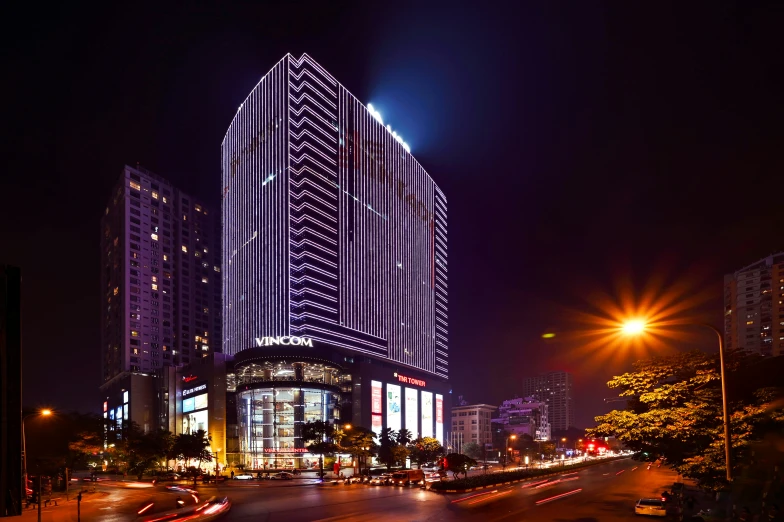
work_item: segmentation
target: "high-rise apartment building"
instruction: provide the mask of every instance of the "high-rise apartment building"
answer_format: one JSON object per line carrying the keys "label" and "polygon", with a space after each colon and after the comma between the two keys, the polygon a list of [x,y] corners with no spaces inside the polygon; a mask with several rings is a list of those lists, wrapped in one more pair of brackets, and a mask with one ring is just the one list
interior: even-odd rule
{"label": "high-rise apartment building", "polygon": [[724,323],[725,343],[726,349],[741,349],[767,356],[776,356],[784,353],[784,253],[779,253],[762,259],[724,277],[724,302],[725,306]]}
{"label": "high-rise apartment building", "polygon": [[563,371],[555,371],[537,376],[524,378],[522,385],[522,393],[524,397],[534,397],[545,402],[548,407],[548,419],[552,431],[566,430],[574,425],[574,410],[572,394],[572,378],[570,373]]}
{"label": "high-rise apartment building", "polygon": [[351,422],[380,432],[384,427],[409,430],[413,435],[444,438],[444,410],[448,409],[447,218],[446,197],[401,139],[370,104],[365,106],[309,56],[285,56],[261,79],[238,109],[222,143],[224,319],[224,352],[235,356],[239,432],[246,468],[279,463],[298,465],[318,457],[308,454],[301,436],[302,424],[311,420]]}
{"label": "high-rise apartment building", "polygon": [[22,515],[26,487],[23,466],[23,443],[21,434],[23,429],[22,404],[22,280],[20,268],[8,265],[0,264],[0,420],[0,459],[4,463],[0,468],[0,517]]}
{"label": "high-rise apartment building", "polygon": [[[211,214],[204,204],[173,186],[169,181],[141,167],[125,166],[101,219],[101,326],[102,388],[105,398],[112,393],[122,395],[131,387],[129,383],[142,381],[126,378],[130,374],[151,376],[165,367],[187,364],[220,350],[221,304],[218,213]],[[126,404],[124,418],[116,419],[115,411],[107,412],[121,425],[122,421],[133,420],[148,428],[154,424],[152,404],[145,411],[145,418],[129,418],[127,411],[140,412],[137,404],[127,407],[129,398],[133,398],[135,392],[118,399],[119,409]]]}

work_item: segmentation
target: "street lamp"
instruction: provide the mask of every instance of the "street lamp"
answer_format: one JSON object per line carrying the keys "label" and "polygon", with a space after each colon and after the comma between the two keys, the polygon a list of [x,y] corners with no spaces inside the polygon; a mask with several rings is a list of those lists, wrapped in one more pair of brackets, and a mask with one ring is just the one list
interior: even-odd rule
{"label": "street lamp", "polygon": [[[34,416],[40,416],[44,417],[51,416],[53,412],[51,409],[43,409],[41,410],[23,415],[21,424],[22,432],[23,473],[23,485],[22,489],[23,499],[26,499],[27,495],[26,493],[27,489],[28,476],[26,444],[26,437],[24,423],[27,418]],[[39,474],[38,508],[38,520],[40,521],[41,517],[40,502],[41,501],[40,480],[40,471]]]}
{"label": "street lamp", "polygon": [[[710,329],[717,335],[719,344],[720,368],[720,374],[722,397],[722,406],[724,437],[726,472],[726,478],[728,482],[732,482],[731,459],[731,442],[729,430],[729,419],[727,401],[724,354],[723,335],[719,330],[710,324],[702,323],[692,323],[693,326],[701,326]],[[647,326],[646,322],[642,320],[636,319],[628,321],[622,325],[621,330],[627,335],[638,335],[644,332]]]}
{"label": "street lamp", "polygon": [[506,449],[506,456],[504,464],[504,468],[505,468],[507,463],[509,460],[509,452],[511,449],[509,446],[509,439],[514,440],[518,437],[514,434],[512,434],[507,436],[505,445]]}

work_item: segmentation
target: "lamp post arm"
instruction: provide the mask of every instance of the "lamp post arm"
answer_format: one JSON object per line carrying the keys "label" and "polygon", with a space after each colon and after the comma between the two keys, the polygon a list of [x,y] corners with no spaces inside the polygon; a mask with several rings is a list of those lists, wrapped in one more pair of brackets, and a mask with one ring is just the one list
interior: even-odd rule
{"label": "lamp post arm", "polygon": [[723,334],[718,329],[711,325],[703,322],[701,325],[712,330],[717,335],[719,343],[720,369],[722,398],[723,427],[724,433],[725,456],[726,470],[726,478],[729,484],[732,480],[731,455],[731,442],[729,424],[729,416],[727,400],[726,383],[726,376],[724,354]]}

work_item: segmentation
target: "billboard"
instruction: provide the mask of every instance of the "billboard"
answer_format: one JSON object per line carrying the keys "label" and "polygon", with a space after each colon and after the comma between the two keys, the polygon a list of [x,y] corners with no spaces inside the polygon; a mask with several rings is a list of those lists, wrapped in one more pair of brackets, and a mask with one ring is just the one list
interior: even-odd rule
{"label": "billboard", "polygon": [[422,391],[421,394],[421,406],[422,410],[421,415],[421,437],[433,437],[433,396],[432,392]]}
{"label": "billboard", "polygon": [[383,414],[382,405],[382,383],[378,381],[371,381],[371,414]]}
{"label": "billboard", "polygon": [[414,438],[418,438],[419,434],[418,425],[418,410],[417,406],[418,400],[418,390],[410,388],[405,388],[405,401],[406,406],[405,417],[406,419],[405,426],[412,434]]}
{"label": "billboard", "polygon": [[401,428],[401,387],[397,385],[387,383],[387,400],[386,423],[387,427],[398,432]]}
{"label": "billboard", "polygon": [[208,413],[205,409],[204,410],[183,415],[183,423],[182,434],[190,434],[201,429],[208,433]]}
{"label": "billboard", "polygon": [[443,396],[440,394],[436,394],[435,398],[436,433],[436,438],[440,441],[442,445],[445,443],[444,438],[444,430],[443,407]]}
{"label": "billboard", "polygon": [[383,429],[382,420],[382,415],[372,414],[372,424],[371,428],[374,433],[379,437]]}

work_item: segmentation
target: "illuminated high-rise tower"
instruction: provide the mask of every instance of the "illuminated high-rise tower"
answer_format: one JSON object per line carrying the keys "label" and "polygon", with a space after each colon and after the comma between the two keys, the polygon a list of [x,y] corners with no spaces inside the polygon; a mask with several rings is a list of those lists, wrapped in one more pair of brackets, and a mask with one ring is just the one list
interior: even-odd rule
{"label": "illuminated high-rise tower", "polygon": [[[434,406],[443,408],[443,389],[426,390],[433,383],[445,386],[448,374],[447,305],[447,204],[443,193],[409,151],[409,147],[370,105],[363,105],[307,54],[297,58],[287,55],[263,77],[239,108],[222,143],[223,292],[223,352],[236,355],[238,392],[243,385],[262,395],[282,377],[299,382],[333,382],[343,395],[323,401],[335,400],[335,417],[380,429],[383,415],[380,389],[386,378],[395,382],[385,395],[407,404],[389,405],[386,426],[399,429],[401,414],[411,432],[431,434],[443,427],[443,412],[433,414]],[[280,364],[293,366],[277,379],[276,369]],[[331,367],[328,378],[315,364]],[[298,423],[305,420],[292,419],[294,442]],[[350,364],[364,364],[368,371],[355,367],[346,372]],[[238,399],[241,408],[252,408],[251,403]]]}

